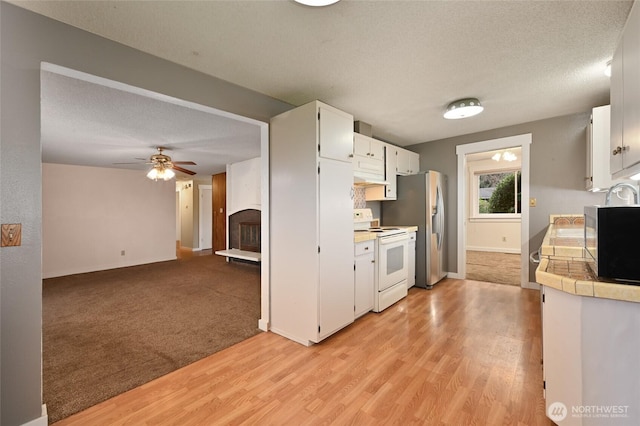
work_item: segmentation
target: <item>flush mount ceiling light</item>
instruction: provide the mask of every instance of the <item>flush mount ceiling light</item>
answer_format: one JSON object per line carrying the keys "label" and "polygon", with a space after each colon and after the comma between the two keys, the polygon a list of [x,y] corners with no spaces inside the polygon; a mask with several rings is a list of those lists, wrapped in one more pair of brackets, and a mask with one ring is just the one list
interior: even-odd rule
{"label": "flush mount ceiling light", "polygon": [[296,2],[307,6],[318,7],[327,6],[338,2],[340,0],[293,0]]}
{"label": "flush mount ceiling light", "polygon": [[506,152],[500,153],[501,152],[496,153],[491,157],[494,161],[498,161],[502,160],[510,162],[517,160],[517,156],[513,153],[509,151],[504,151]]}
{"label": "flush mount ceiling light", "polygon": [[470,117],[481,113],[484,109],[477,98],[465,98],[453,102],[449,104],[449,105],[444,113],[444,118],[449,119],[458,119]]}

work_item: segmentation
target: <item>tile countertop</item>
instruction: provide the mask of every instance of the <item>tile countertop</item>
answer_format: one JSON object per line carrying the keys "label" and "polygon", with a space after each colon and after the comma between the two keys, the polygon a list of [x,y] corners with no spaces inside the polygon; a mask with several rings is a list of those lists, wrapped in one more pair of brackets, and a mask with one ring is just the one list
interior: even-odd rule
{"label": "tile countertop", "polygon": [[374,240],[377,238],[376,234],[372,232],[360,231],[358,232],[354,232],[354,243],[366,242],[367,241]]}
{"label": "tile countertop", "polygon": [[570,215],[551,215],[549,226],[540,250],[540,263],[536,271],[536,281],[543,285],[576,295],[625,301],[640,303],[640,285],[628,285],[600,279],[595,276],[588,264],[584,251],[584,223],[582,216]]}
{"label": "tile countertop", "polygon": [[[377,234],[373,232],[359,231],[354,233],[354,243],[364,242],[366,241],[373,240],[377,238]],[[406,229],[406,233],[417,232],[418,228],[417,226],[392,226],[394,227]]]}

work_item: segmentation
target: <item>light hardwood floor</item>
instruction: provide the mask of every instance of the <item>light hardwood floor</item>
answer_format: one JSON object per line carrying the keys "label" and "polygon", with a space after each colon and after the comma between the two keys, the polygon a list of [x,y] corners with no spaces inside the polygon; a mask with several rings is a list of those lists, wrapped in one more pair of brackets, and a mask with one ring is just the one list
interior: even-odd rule
{"label": "light hardwood floor", "polygon": [[225,350],[61,421],[55,425],[123,425],[330,424],[500,425],[552,425],[545,415],[542,385],[540,307],[538,291],[502,285],[446,279],[430,290],[412,288],[406,298],[379,314],[369,313],[345,329],[317,345],[308,348],[267,331]]}
{"label": "light hardwood floor", "polygon": [[520,286],[521,278],[521,255],[519,254],[466,250],[466,278],[470,280],[480,281]]}

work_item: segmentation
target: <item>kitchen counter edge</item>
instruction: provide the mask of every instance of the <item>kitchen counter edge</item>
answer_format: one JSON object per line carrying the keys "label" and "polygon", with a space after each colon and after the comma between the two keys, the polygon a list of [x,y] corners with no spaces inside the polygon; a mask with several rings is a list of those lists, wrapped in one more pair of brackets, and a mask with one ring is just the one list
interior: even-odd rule
{"label": "kitchen counter edge", "polygon": [[565,244],[556,246],[552,244],[554,236],[558,235],[557,229],[566,228],[566,225],[551,222],[543,241],[540,253],[540,263],[536,270],[536,281],[540,284],[571,294],[582,296],[640,303],[640,286],[601,281],[581,280],[548,272],[549,262],[553,260],[566,260],[570,262],[586,262],[583,246]]}

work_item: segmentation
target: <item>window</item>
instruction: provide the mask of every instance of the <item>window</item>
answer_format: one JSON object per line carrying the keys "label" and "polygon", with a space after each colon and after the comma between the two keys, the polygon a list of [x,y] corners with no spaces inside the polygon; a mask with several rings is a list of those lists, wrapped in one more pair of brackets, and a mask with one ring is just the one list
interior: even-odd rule
{"label": "window", "polygon": [[475,183],[474,187],[475,191],[474,216],[486,218],[495,217],[520,217],[521,209],[521,192],[520,169],[506,171],[502,170],[497,172],[475,172],[474,177]]}

